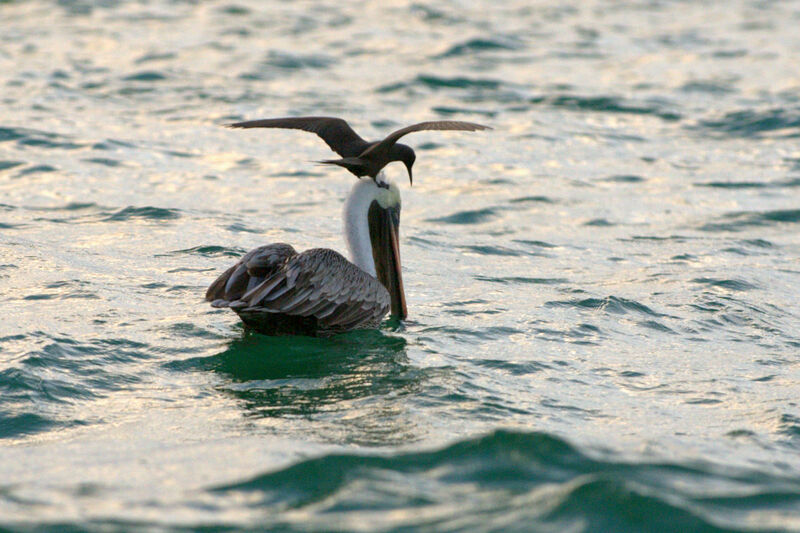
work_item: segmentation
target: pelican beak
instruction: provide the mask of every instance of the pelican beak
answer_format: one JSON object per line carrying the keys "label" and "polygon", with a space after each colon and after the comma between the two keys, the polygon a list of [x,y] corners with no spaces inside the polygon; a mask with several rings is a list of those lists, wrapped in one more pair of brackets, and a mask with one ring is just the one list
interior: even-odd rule
{"label": "pelican beak", "polygon": [[391,298],[391,316],[404,319],[408,316],[403,284],[399,248],[399,206],[384,208],[374,201],[369,210],[369,230],[376,273],[378,279],[387,289]]}

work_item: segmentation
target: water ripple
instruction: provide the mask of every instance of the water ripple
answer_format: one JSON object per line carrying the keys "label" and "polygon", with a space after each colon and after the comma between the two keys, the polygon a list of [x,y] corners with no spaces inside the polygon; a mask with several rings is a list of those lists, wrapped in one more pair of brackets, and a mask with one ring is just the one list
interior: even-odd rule
{"label": "water ripple", "polygon": [[181,217],[181,213],[178,209],[154,207],[150,206],[140,207],[128,206],[113,213],[104,218],[103,221],[116,222],[139,219],[159,221],[174,220]]}
{"label": "water ripple", "polygon": [[[122,339],[108,339],[82,343],[66,338],[56,338],[37,331],[28,337],[42,344],[41,348],[20,355],[11,362],[5,361],[6,368],[0,370],[0,439],[19,436],[77,424],[85,425],[87,421],[70,418],[68,414],[60,412],[55,406],[98,399],[112,391],[128,388],[141,380],[137,374],[124,371],[121,364],[134,362],[149,357],[147,345]],[[25,336],[18,336],[21,342]]]}
{"label": "water ripple", "polygon": [[735,291],[748,291],[757,288],[756,286],[744,280],[730,279],[700,278],[690,280],[695,283],[706,285],[711,287],[715,287],[727,289]]}
{"label": "water ripple", "polygon": [[71,141],[69,137],[55,133],[25,128],[0,127],[0,142],[16,141],[19,146],[35,148],[49,149],[53,148],[71,150],[85,148],[88,143]]}
{"label": "water ripple", "polygon": [[27,134],[23,132],[28,130],[18,128],[0,127],[0,142],[3,142],[21,139],[26,137]]}
{"label": "water ripple", "polygon": [[538,284],[551,285],[564,284],[569,282],[569,280],[562,278],[540,278],[516,276],[506,277],[495,277],[478,275],[473,278],[479,281],[485,281],[495,283],[515,285],[518,284]]}
{"label": "water ripple", "polygon": [[123,78],[123,81],[150,82],[154,82],[166,80],[167,76],[163,73],[158,71],[148,70],[128,75]]}
{"label": "water ripple", "polygon": [[292,52],[274,51],[269,52],[259,68],[240,75],[240,79],[258,81],[269,80],[277,76],[276,71],[297,71],[309,69],[316,70],[320,70],[329,68],[337,62],[336,58],[330,56],[317,54],[300,54]]}
{"label": "water ripple", "polygon": [[125,164],[121,161],[109,158],[88,158],[83,161],[91,163],[113,168],[123,166]]}
{"label": "water ripple", "polygon": [[502,370],[511,374],[520,376],[539,372],[552,368],[548,365],[540,362],[522,362],[520,363],[502,360],[492,359],[483,359],[475,361],[476,365],[488,368]]}
{"label": "water ripple", "polygon": [[168,256],[183,255],[198,255],[204,257],[240,257],[248,251],[244,248],[219,246],[213,245],[202,245],[191,248],[172,251],[162,255]]}
{"label": "water ripple", "polygon": [[0,172],[20,166],[26,164],[22,161],[0,161]]}
{"label": "water ripple", "polygon": [[701,131],[706,134],[728,137],[749,138],[793,138],[800,137],[800,109],[775,108],[767,110],[746,110],[731,112],[718,119],[707,119],[699,121],[698,125],[691,128]]}
{"label": "water ripple", "polygon": [[702,231],[716,232],[721,231],[737,232],[755,226],[774,226],[780,224],[795,224],[800,223],[800,210],[796,209],[790,209],[786,210],[733,212],[724,215],[721,222],[709,222],[698,228]]}
{"label": "water ripple", "polygon": [[24,177],[30,175],[45,173],[54,172],[58,170],[57,168],[50,165],[35,165],[22,169],[16,173],[15,177]]}
{"label": "water ripple", "polygon": [[616,314],[624,314],[631,312],[657,317],[661,317],[668,316],[657,312],[645,305],[633,300],[611,296],[603,298],[572,299],[561,301],[549,301],[544,304],[550,307],[564,307],[580,309],[598,310]]}
{"label": "water ripple", "polygon": [[533,196],[526,196],[509,199],[509,203],[514,204],[525,204],[532,203],[536,204],[540,203],[549,204],[555,203],[556,201],[546,196],[537,195]]}
{"label": "water ripple", "polygon": [[502,246],[484,245],[469,245],[467,246],[461,246],[460,249],[470,253],[473,253],[481,255],[487,255],[500,256],[515,257],[529,255],[529,253]]}
{"label": "water ripple", "polygon": [[461,211],[451,215],[425,220],[428,222],[451,224],[466,225],[478,224],[490,221],[498,216],[497,208],[484,208],[482,209]]}
{"label": "water ripple", "polygon": [[769,187],[769,184],[761,182],[746,181],[734,182],[724,182],[717,181],[713,182],[708,182],[696,183],[695,186],[728,189],[738,189],[761,188]]}
{"label": "water ripple", "polygon": [[522,49],[522,43],[519,41],[502,37],[495,37],[493,38],[475,38],[453,45],[448,50],[434,57],[439,58],[450,58],[481,54],[479,53],[498,51],[512,51]]}
{"label": "water ripple", "polygon": [[594,96],[590,97],[569,95],[557,95],[551,96],[547,95],[529,99],[530,104],[543,104],[553,107],[579,111],[645,115],[652,115],[668,121],[677,121],[682,118],[681,114],[669,108],[667,104],[660,102],[642,103],[630,101],[623,98],[611,96]]}

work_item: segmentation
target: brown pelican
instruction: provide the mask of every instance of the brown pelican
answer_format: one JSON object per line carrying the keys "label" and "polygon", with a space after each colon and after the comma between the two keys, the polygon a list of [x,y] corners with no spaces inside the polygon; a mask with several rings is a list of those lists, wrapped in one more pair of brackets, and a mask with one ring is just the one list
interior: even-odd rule
{"label": "brown pelican", "polygon": [[352,262],[331,249],[310,249],[298,254],[289,244],[277,243],[259,247],[249,252],[214,281],[207,290],[206,299],[215,307],[228,307],[235,311],[246,325],[266,334],[327,335],[350,330],[377,327],[387,311],[402,320],[407,317],[398,241],[401,203],[399,189],[395,184],[387,181],[382,170],[389,162],[403,161],[412,182],[412,167],[416,158],[413,148],[396,142],[407,133],[426,130],[484,130],[489,128],[479,124],[457,121],[441,121],[423,122],[399,129],[380,141],[368,142],[355,133],[343,119],[330,117],[294,117],[250,121],[231,124],[233,128],[291,128],[317,133],[342,159],[320,161],[321,163],[342,166],[361,179],[351,189],[344,206],[344,222],[345,236]]}

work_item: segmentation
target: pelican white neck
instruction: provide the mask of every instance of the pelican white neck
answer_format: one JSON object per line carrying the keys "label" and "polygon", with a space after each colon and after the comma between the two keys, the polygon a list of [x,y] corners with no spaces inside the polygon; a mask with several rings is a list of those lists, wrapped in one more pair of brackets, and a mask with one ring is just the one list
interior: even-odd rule
{"label": "pelican white neck", "polygon": [[351,261],[360,268],[371,275],[376,277],[376,273],[369,230],[368,214],[371,205],[375,200],[383,208],[397,207],[399,210],[401,203],[399,189],[393,182],[388,182],[381,171],[376,178],[381,184],[388,184],[388,188],[382,186],[378,186],[372,178],[361,178],[353,185],[344,205],[344,221],[345,239],[350,252]]}

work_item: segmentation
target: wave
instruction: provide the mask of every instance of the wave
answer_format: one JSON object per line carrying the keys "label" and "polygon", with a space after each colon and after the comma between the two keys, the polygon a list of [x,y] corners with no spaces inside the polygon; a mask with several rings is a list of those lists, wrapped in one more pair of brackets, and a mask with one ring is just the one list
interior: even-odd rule
{"label": "wave", "polygon": [[240,79],[252,81],[264,81],[269,80],[277,76],[281,73],[292,72],[306,70],[325,70],[336,64],[339,61],[333,56],[318,54],[299,54],[282,51],[276,51],[274,50],[269,52],[267,56],[255,69],[240,75]]}
{"label": "wave", "polygon": [[552,107],[578,111],[583,111],[656,116],[667,121],[677,121],[681,119],[682,115],[670,108],[665,102],[657,101],[639,102],[613,96],[588,96],[566,95],[544,95],[537,97],[531,98],[528,103],[548,105]]}
{"label": "wave", "polygon": [[56,428],[87,424],[86,420],[74,419],[66,414],[59,414],[58,406],[93,400],[106,396],[110,392],[127,388],[140,381],[140,376],[123,370],[125,365],[147,358],[147,345],[124,339],[105,339],[82,343],[71,338],[52,336],[39,331],[27,336],[20,336],[17,341],[29,336],[29,341],[40,344],[39,348],[20,355],[12,365],[0,370],[0,439],[11,438],[47,431]]}
{"label": "wave", "polygon": [[789,209],[787,210],[757,211],[733,212],[723,215],[721,221],[707,223],[699,228],[701,231],[718,232],[725,231],[734,232],[741,231],[750,227],[769,226],[773,226],[781,224],[795,224],[800,223],[800,209]]}
{"label": "wave", "polygon": [[569,280],[565,278],[540,278],[516,276],[504,277],[496,277],[477,275],[474,279],[487,282],[494,283],[515,285],[518,284],[534,284],[555,285],[568,283]]}
{"label": "wave", "polygon": [[85,148],[88,144],[84,142],[74,142],[68,137],[56,133],[26,128],[0,127],[0,142],[16,141],[18,145],[37,148],[54,148],[71,150]]}
{"label": "wave", "polygon": [[204,257],[233,257],[237,258],[245,254],[247,250],[243,248],[235,247],[227,247],[216,245],[202,245],[186,249],[175,250],[164,254],[158,254],[155,256],[169,256],[192,255],[196,255]]}
{"label": "wave", "polygon": [[446,58],[459,57],[479,54],[484,52],[503,51],[513,51],[521,49],[523,44],[519,41],[498,37],[492,38],[475,38],[467,40],[451,46],[443,53],[435,57],[438,58]]}
{"label": "wave", "polygon": [[45,173],[54,172],[58,170],[58,169],[50,165],[45,164],[41,165],[36,165],[25,168],[16,173],[15,177],[23,177],[28,175]]}
{"label": "wave", "polygon": [[452,224],[467,225],[484,223],[494,219],[498,216],[498,210],[491,208],[485,208],[481,209],[460,211],[453,214],[441,217],[428,219],[425,221],[429,222]]}
{"label": "wave", "polygon": [[20,161],[0,161],[0,172],[14,168],[25,164],[24,162]]}
{"label": "wave", "polygon": [[162,208],[149,206],[141,207],[128,206],[113,213],[104,218],[103,221],[125,221],[134,219],[157,220],[173,220],[181,217],[180,210],[169,208]]}
{"label": "wave", "polygon": [[[154,531],[453,531],[698,532],[791,531],[800,524],[800,479],[787,473],[769,472],[700,461],[623,460],[607,452],[583,449],[549,433],[499,430],[480,437],[466,439],[436,450],[386,454],[364,453],[335,453],[301,460],[292,465],[235,482],[186,493],[187,500],[178,509],[148,501],[146,515],[138,518],[99,518],[43,524],[0,521],[1,526],[17,531]],[[0,485],[0,503],[34,504],[18,497],[15,485]],[[83,485],[83,494],[96,498],[103,492]],[[177,510],[203,509],[195,520]]]}
{"label": "wave", "polygon": [[404,453],[387,456],[360,454],[335,454],[304,460],[286,468],[208,490],[221,508],[232,500],[264,514],[259,527],[287,530],[352,530],[611,531],[741,531],[771,530],[800,521],[800,483],[798,479],[704,463],[630,462],[607,457],[595,458],[554,435],[500,430],[479,438],[465,440],[436,451]]}
{"label": "wave", "polygon": [[634,175],[615,175],[607,177],[603,180],[609,182],[624,183],[640,183],[646,181],[646,179],[640,176]]}
{"label": "wave", "polygon": [[694,283],[705,285],[710,287],[721,288],[736,291],[748,291],[757,288],[755,285],[744,280],[737,279],[697,278],[690,280]]}
{"label": "wave", "polygon": [[166,75],[160,72],[156,71],[149,70],[135,73],[124,77],[123,81],[151,82],[161,81],[167,79]]}
{"label": "wave", "polygon": [[662,317],[667,316],[653,310],[645,305],[635,301],[613,296],[602,298],[573,299],[562,301],[548,301],[545,305],[549,307],[567,307],[587,310],[597,310],[615,314],[626,314],[630,312],[657,317]]}
{"label": "wave", "polygon": [[378,88],[376,92],[383,93],[390,93],[416,86],[422,87],[434,90],[441,89],[472,89],[495,90],[499,89],[504,84],[500,80],[485,78],[474,78],[461,76],[455,77],[446,77],[427,74],[422,74],[417,76],[411,82],[402,82],[385,85]]}
{"label": "wave", "polygon": [[789,188],[800,187],[800,178],[787,178],[787,179],[767,181],[720,181],[698,182],[694,183],[695,186],[700,187],[727,189],[756,189],[779,188]]}
{"label": "wave", "polygon": [[800,137],[800,109],[782,108],[763,110],[745,110],[730,112],[719,118],[700,120],[697,125],[690,128],[711,135],[721,137],[748,138],[793,138]]}

